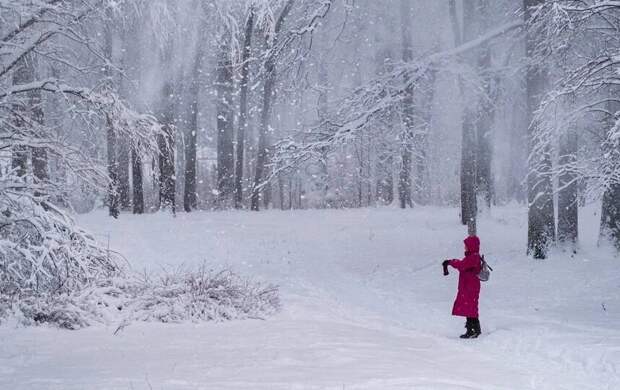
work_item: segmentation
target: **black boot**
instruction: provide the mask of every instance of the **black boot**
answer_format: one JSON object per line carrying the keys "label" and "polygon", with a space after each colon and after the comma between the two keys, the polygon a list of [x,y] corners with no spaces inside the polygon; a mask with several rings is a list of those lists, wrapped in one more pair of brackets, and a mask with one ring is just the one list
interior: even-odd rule
{"label": "black boot", "polygon": [[474,335],[470,338],[476,338],[481,335],[481,327],[480,323],[479,318],[475,318],[473,322],[473,329]]}
{"label": "black boot", "polygon": [[477,337],[476,333],[475,332],[475,319],[473,318],[467,317],[465,328],[466,328],[466,333],[460,336],[461,339],[467,339]]}

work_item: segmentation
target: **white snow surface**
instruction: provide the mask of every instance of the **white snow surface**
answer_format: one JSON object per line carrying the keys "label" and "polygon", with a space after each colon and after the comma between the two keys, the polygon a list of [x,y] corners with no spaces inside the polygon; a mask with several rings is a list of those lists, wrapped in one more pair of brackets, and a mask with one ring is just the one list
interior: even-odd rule
{"label": "white snow surface", "polygon": [[462,257],[464,229],[458,222],[458,210],[437,208],[286,211],[248,212],[199,212],[188,214],[123,215],[116,222],[100,211],[79,217],[79,222],[126,256],[133,269],[157,272],[163,267],[207,264],[215,269],[229,268],[245,276],[280,285],[283,307],[281,313],[265,320],[181,324],[133,323],[115,336],[117,324],[101,325],[73,332],[49,327],[24,328],[11,323],[0,326],[0,389],[440,389],[615,389],[620,389],[620,259],[609,249],[596,248],[598,217],[595,207],[581,212],[581,249],[577,255],[556,251],[550,259],[541,262],[526,258],[526,210],[519,206],[496,208],[480,218],[479,227],[483,252],[494,270],[490,282],[483,284],[480,307],[483,336],[476,340],[460,340],[464,319],[450,316],[457,283],[456,270],[444,278],[440,263],[444,258]]}

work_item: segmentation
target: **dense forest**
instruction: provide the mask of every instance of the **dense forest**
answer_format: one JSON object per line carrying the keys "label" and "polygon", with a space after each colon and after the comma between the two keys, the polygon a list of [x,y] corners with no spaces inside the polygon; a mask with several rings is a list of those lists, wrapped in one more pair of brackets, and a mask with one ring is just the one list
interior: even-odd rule
{"label": "dense forest", "polygon": [[77,273],[114,266],[93,238],[74,224],[69,214],[107,207],[112,217],[167,210],[174,213],[221,209],[353,208],[386,205],[407,208],[422,206],[460,206],[460,221],[475,233],[477,216],[499,205],[517,202],[528,208],[528,254],[543,259],[554,244],[578,251],[578,207],[601,202],[600,237],[620,247],[620,2],[609,0],[442,1],[408,0],[371,1],[335,0],[36,0],[1,0],[0,5],[0,149],[2,153],[0,196],[0,255],[5,263],[3,275],[16,289],[53,280],[58,264],[70,263]]}
{"label": "dense forest", "polygon": [[[0,0],[0,389],[382,389],[620,389],[620,363],[620,0]],[[465,322],[466,334],[456,335]]]}

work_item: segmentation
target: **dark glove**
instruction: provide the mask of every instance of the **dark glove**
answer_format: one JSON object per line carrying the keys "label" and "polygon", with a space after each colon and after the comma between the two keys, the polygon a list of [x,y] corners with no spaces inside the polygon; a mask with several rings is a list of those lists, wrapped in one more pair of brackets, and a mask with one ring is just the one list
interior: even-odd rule
{"label": "dark glove", "polygon": [[442,262],[443,271],[444,275],[449,275],[448,267],[449,263],[449,260],[446,260]]}

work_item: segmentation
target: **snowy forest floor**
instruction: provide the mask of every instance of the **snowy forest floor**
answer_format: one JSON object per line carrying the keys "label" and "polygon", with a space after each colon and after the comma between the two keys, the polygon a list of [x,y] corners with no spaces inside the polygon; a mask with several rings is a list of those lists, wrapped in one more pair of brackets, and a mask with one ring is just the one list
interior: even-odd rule
{"label": "snowy forest floor", "polygon": [[406,211],[389,208],[346,210],[242,212],[201,212],[177,215],[123,215],[115,222],[101,211],[80,217],[78,221],[127,257],[134,269],[156,272],[162,267],[207,264],[215,269],[230,268],[242,275],[280,285],[283,310],[268,320],[181,324],[133,323],[114,337],[116,325],[98,326],[73,332],[46,327],[22,328],[9,324],[0,327],[0,389],[479,389],[620,389],[620,265],[610,250],[596,248],[598,216],[592,206],[581,211],[581,251],[574,257],[557,251],[548,261],[538,262],[525,258],[526,212],[523,206],[496,208],[478,222],[483,252],[494,269],[491,281],[483,285],[481,300],[482,339],[460,341],[464,320],[450,315],[457,282],[456,272],[442,276],[440,260],[461,256],[465,229],[459,225],[457,209],[421,208]]}

